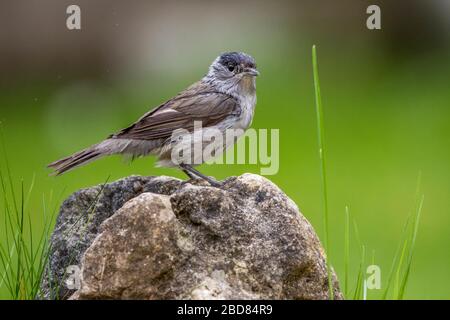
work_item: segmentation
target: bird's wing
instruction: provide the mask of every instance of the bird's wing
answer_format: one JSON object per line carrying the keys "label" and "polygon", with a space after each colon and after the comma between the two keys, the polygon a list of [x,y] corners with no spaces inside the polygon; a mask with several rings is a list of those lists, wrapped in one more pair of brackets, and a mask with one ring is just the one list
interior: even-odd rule
{"label": "bird's wing", "polygon": [[240,114],[240,109],[238,101],[230,95],[217,92],[210,87],[200,83],[196,83],[170,100],[146,114],[135,123],[115,134],[110,136],[110,138],[143,140],[164,139],[171,137],[173,131],[177,129],[184,129],[190,131],[194,131],[194,121],[201,121],[203,127],[212,126],[231,116],[236,116]]}

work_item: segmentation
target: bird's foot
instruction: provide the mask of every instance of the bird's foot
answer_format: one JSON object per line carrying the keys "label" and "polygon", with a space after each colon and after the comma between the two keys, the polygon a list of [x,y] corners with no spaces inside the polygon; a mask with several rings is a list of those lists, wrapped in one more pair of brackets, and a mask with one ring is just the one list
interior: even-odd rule
{"label": "bird's foot", "polygon": [[181,170],[187,174],[191,180],[195,180],[199,179],[207,182],[212,186],[218,188],[222,188],[223,184],[215,179],[205,175],[201,173],[197,170],[192,167],[192,166],[184,164],[180,164],[180,166]]}
{"label": "bird's foot", "polygon": [[204,180],[206,180],[212,187],[221,188],[223,187],[223,183],[220,182],[210,177],[205,177]]}

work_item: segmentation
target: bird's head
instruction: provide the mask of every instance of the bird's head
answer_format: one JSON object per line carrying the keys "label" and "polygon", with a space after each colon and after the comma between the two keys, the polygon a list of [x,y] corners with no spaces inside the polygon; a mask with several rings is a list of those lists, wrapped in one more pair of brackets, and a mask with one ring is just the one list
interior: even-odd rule
{"label": "bird's head", "polygon": [[209,69],[208,73],[205,77],[205,80],[209,81],[217,87],[218,89],[231,94],[254,94],[256,86],[255,85],[255,77],[259,75],[255,61],[250,55],[240,52],[230,52],[222,54],[214,60]]}

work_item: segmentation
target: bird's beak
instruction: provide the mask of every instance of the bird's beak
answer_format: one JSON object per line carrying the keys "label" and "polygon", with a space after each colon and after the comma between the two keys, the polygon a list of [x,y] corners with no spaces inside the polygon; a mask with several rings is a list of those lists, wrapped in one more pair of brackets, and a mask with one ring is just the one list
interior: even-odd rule
{"label": "bird's beak", "polygon": [[244,72],[247,74],[251,76],[258,76],[260,74],[259,71],[254,68],[246,68],[245,67]]}

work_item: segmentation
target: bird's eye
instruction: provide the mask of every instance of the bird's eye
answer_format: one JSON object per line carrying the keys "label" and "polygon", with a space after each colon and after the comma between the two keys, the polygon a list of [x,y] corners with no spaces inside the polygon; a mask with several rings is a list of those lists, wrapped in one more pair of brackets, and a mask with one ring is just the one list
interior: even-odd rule
{"label": "bird's eye", "polygon": [[228,63],[228,69],[230,72],[234,71],[235,67],[235,65],[230,63],[229,65]]}

